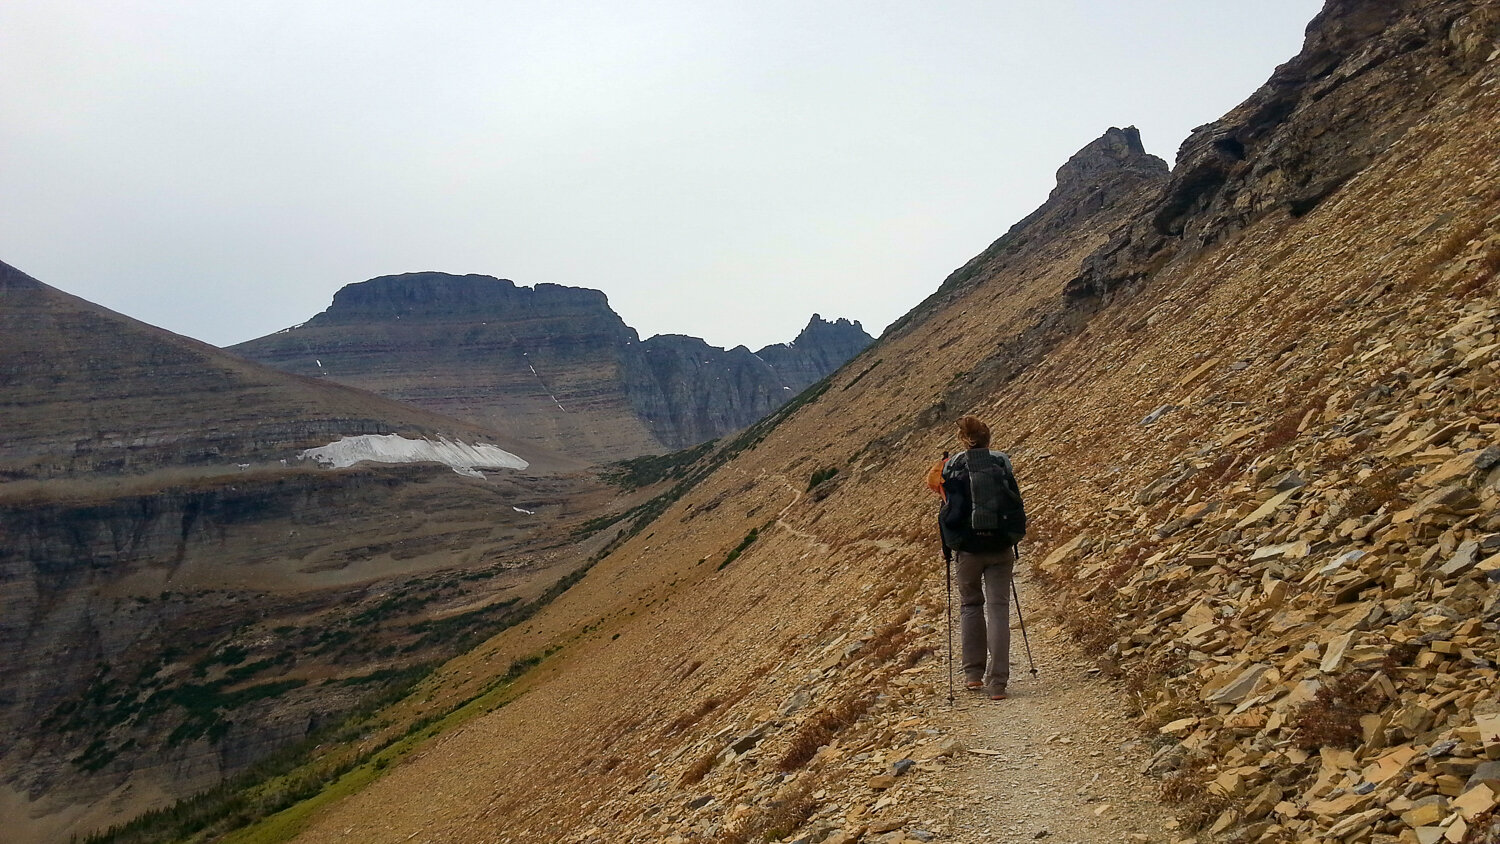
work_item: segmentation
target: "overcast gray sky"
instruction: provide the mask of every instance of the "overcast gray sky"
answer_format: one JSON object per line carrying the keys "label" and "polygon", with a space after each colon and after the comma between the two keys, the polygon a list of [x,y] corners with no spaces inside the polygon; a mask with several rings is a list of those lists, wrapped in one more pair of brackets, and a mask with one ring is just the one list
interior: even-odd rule
{"label": "overcast gray sky", "polygon": [[1170,161],[1191,128],[1222,116],[1297,51],[1317,0],[991,0],[987,2],[451,2],[209,2],[205,0],[3,0],[0,16],[0,258],[52,285],[167,329],[223,345],[266,334],[317,314],[340,286],[382,274],[431,269],[598,288],[640,334],[689,333],[726,347],[789,341],[813,313],[859,319],[873,335],[929,294],[946,276],[1045,199],[1059,164],[1110,126],[1138,125],[1148,149]]}

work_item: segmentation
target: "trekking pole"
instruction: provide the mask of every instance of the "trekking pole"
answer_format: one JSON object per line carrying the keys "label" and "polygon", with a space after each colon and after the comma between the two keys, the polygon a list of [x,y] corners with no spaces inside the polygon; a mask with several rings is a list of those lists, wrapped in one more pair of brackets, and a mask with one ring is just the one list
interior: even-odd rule
{"label": "trekking pole", "polygon": [[[948,690],[948,701],[952,709],[955,701],[953,671],[953,660],[952,583],[952,551],[947,544],[942,527],[942,511],[940,507],[938,533],[942,554],[945,564],[946,651],[947,655]],[[946,504],[946,496],[942,488],[934,483],[932,472],[939,471],[937,466],[929,472],[928,484],[931,488],[942,496]],[[946,449],[942,454],[942,466],[949,458],[950,454]]]}
{"label": "trekking pole", "polygon": [[951,552],[944,543],[943,550],[943,555],[945,562],[946,588],[945,593],[945,601],[947,617],[947,643],[946,647],[948,675],[948,701],[952,709],[955,701],[953,671],[952,623],[952,614],[951,595],[952,591],[951,578]]}
{"label": "trekking pole", "polygon": [[[1016,606],[1016,610],[1030,667],[1030,674],[1035,678],[1039,675],[1034,662],[1025,625],[1020,601],[1018,588],[1015,581],[1014,568],[1019,565],[1020,559],[1018,544],[1012,548],[1015,560],[1012,573],[1011,584]],[[950,686],[951,684],[951,668],[950,670]]]}

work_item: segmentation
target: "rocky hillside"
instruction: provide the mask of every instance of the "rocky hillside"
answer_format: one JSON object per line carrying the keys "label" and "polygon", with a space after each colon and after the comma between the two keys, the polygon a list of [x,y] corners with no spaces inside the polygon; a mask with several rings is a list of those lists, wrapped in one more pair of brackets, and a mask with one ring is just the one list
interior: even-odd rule
{"label": "rocky hillside", "polygon": [[[660,512],[543,614],[448,665],[389,716],[416,719],[451,713],[443,731],[419,749],[375,759],[379,778],[353,797],[324,796],[266,828],[307,841],[746,841],[899,842],[941,840],[951,831],[931,808],[964,751],[927,714],[946,692],[941,661],[943,584],[922,472],[947,447],[954,417],[973,411],[997,423],[997,445],[1012,454],[1036,521],[1023,553],[1046,588],[1025,593],[1033,613],[1047,603],[1118,680],[1117,705],[1136,716],[1178,823],[1146,841],[1487,842],[1500,754],[1495,561],[1499,281],[1500,17],[1493,2],[1332,2],[1309,27],[1305,48],[1241,108],[1194,135],[1170,174],[1140,152],[1129,131],[1113,131],[1068,163],[1049,202],[954,275],[901,324],[825,383],[708,456],[715,470],[666,494]],[[524,674],[506,675],[517,660],[545,656]]]}
{"label": "rocky hillside", "polygon": [[524,441],[563,450],[589,461],[613,460],[687,447],[746,427],[835,369],[872,341],[856,322],[825,322],[816,316],[794,343],[773,345],[754,354],[742,346],[726,351],[689,336],[662,335],[643,341],[611,309],[601,291],[548,284],[526,287],[486,276],[427,272],[381,277],[340,289],[329,308],[301,325],[230,348],[238,355],[292,372],[344,383],[510,433]]}
{"label": "rocky hillside", "polygon": [[[609,508],[615,494],[590,477],[561,474],[579,462],[516,444],[476,426],[349,388],[275,371],[83,302],[0,264],[0,800],[6,841],[55,841],[136,816],[265,764],[292,765],[302,747],[358,727],[348,716],[404,690],[433,665],[525,616],[595,548],[563,541],[581,521]],[[459,475],[446,466],[361,467],[333,472],[297,459],[300,451],[356,434],[503,445],[529,457],[528,469]]]}

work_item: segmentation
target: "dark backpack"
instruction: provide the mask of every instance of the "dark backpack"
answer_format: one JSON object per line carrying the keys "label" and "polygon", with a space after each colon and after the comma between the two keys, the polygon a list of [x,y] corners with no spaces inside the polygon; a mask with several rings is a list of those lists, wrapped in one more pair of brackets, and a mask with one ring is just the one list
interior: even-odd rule
{"label": "dark backpack", "polygon": [[943,472],[944,503],[940,512],[940,528],[945,545],[954,550],[980,553],[1001,551],[1018,543],[1025,535],[1026,517],[1020,491],[1007,462],[995,456],[987,449],[969,449],[951,461]]}

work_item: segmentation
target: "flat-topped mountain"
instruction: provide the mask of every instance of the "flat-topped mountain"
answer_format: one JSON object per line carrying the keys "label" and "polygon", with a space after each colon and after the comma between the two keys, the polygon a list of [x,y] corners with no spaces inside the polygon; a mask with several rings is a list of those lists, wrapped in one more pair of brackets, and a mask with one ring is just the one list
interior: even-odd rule
{"label": "flat-topped mountain", "polygon": [[519,439],[561,449],[586,460],[609,460],[689,446],[750,425],[838,367],[872,341],[857,322],[813,320],[795,341],[752,352],[742,346],[728,351],[687,336],[662,335],[643,341],[611,308],[601,291],[543,283],[530,287],[487,276],[423,272],[379,277],[340,289],[329,308],[301,325],[231,347],[236,354],[291,372],[347,384],[506,432]]}

